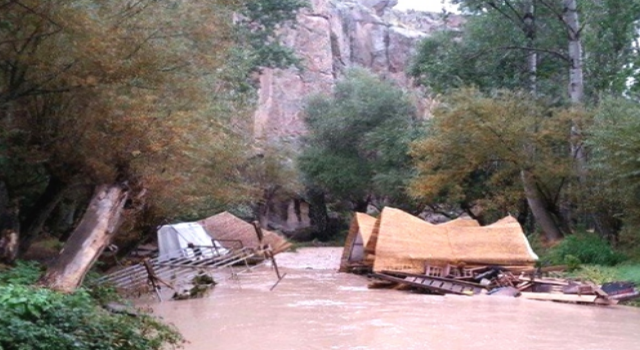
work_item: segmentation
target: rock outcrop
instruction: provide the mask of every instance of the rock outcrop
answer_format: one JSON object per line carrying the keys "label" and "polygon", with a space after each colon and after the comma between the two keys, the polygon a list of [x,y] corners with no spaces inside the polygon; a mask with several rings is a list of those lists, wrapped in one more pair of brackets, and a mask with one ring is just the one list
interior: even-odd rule
{"label": "rock outcrop", "polygon": [[303,62],[304,69],[265,69],[260,76],[259,104],[254,116],[254,134],[257,140],[285,142],[296,148],[298,141],[305,131],[301,110],[307,97],[316,93],[328,93],[339,76],[350,66],[363,66],[385,77],[396,81],[403,86],[410,87],[411,83],[405,72],[418,41],[437,29],[457,27],[461,21],[460,16],[450,15],[445,20],[441,14],[412,11],[404,12],[393,10],[398,0],[311,0],[311,7],[300,14],[295,28],[287,30],[283,36],[286,45],[292,47]]}

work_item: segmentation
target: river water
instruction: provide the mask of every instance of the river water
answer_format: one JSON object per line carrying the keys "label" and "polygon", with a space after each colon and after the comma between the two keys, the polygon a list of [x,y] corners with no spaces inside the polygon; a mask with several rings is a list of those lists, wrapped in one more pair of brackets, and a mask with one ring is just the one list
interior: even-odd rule
{"label": "river water", "polygon": [[460,349],[551,349],[640,350],[640,309],[617,306],[611,307],[578,305],[526,300],[517,298],[493,296],[434,296],[394,290],[367,289],[367,278],[336,272],[342,250],[335,248],[306,248],[294,253],[283,253],[277,256],[278,265],[286,277],[270,292],[276,280],[274,269],[265,266],[241,276],[236,280],[227,280],[219,284],[205,298],[182,301],[167,301],[153,305],[155,314],[176,325],[188,341],[185,348],[189,350],[232,349],[270,350],[347,349],[359,350]]}

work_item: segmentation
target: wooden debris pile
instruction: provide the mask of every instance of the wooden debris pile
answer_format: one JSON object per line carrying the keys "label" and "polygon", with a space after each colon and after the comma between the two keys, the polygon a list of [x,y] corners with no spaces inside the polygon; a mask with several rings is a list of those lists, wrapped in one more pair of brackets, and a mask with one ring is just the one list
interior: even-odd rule
{"label": "wooden debris pile", "polygon": [[609,283],[599,286],[592,282],[567,279],[547,276],[550,272],[561,271],[563,267],[554,267],[542,269],[519,267],[479,266],[469,266],[459,267],[454,265],[440,266],[434,266],[426,265],[424,274],[417,274],[395,271],[382,271],[370,275],[377,280],[371,287],[380,287],[380,281],[408,286],[416,290],[432,294],[453,294],[474,296],[482,294],[493,295],[505,295],[529,299],[566,302],[586,304],[609,305],[615,304],[621,301],[640,297],[640,292],[633,283],[625,282]]}

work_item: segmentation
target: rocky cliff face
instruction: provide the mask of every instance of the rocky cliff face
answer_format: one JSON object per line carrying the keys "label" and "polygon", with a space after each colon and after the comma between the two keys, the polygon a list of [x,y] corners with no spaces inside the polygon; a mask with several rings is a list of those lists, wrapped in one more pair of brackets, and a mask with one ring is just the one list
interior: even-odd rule
{"label": "rocky cliff face", "polygon": [[408,88],[412,84],[404,72],[419,40],[437,29],[459,27],[462,18],[450,15],[445,21],[440,14],[410,11],[404,12],[393,10],[398,0],[311,0],[311,8],[300,14],[295,28],[287,30],[284,36],[285,44],[293,48],[303,61],[304,70],[293,69],[281,70],[265,69],[260,77],[259,105],[254,117],[254,134],[257,140],[291,143],[294,148],[305,129],[300,113],[306,97],[319,92],[329,93],[337,78],[351,65],[365,67]]}

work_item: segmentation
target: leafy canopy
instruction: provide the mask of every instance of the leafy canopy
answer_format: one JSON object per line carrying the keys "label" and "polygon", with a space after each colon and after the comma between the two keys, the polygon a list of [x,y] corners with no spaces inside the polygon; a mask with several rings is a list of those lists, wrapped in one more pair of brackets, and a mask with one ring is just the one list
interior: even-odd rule
{"label": "leafy canopy", "polygon": [[[257,66],[280,66],[291,64],[292,56],[273,57],[266,54],[279,48],[277,30],[282,23],[293,19],[303,3],[297,0],[281,1],[166,1],[144,0],[131,3],[84,0],[38,1],[0,1],[0,125],[0,180],[8,183],[12,197],[26,197],[23,206],[37,201],[47,183],[54,177],[70,187],[85,186],[127,180],[134,189],[146,192],[147,208],[155,208],[159,215],[194,216],[197,212],[215,210],[226,204],[249,198],[253,194],[238,172],[247,149],[242,128],[255,100],[249,76]],[[243,20],[233,21],[236,13],[243,14]]]}
{"label": "leafy canopy", "polygon": [[298,159],[299,167],[309,182],[322,188],[338,198],[355,202],[362,201],[370,195],[395,199],[403,197],[405,182],[409,175],[408,143],[416,136],[418,123],[415,118],[415,110],[405,93],[391,83],[383,80],[362,69],[354,69],[347,72],[346,76],[336,84],[333,93],[329,96],[318,95],[310,99],[304,108],[305,120],[309,132],[302,155]]}
{"label": "leafy canopy", "polygon": [[[410,69],[410,74],[418,79],[419,83],[439,93],[452,89],[468,86],[475,86],[484,91],[495,89],[526,89],[529,77],[527,57],[532,51],[537,54],[536,78],[538,94],[558,100],[565,95],[568,78],[567,71],[571,63],[568,52],[566,28],[562,19],[562,2],[530,0],[454,0],[468,16],[462,31],[458,32],[451,31],[439,33],[422,41]],[[597,100],[599,94],[606,91],[617,94],[627,91],[636,93],[637,88],[638,59],[634,48],[640,9],[640,1],[608,0],[577,2],[582,27],[580,34],[584,51],[583,64],[585,80],[585,91],[591,99]],[[527,26],[527,13],[532,5],[534,20]]]}
{"label": "leafy canopy", "polygon": [[593,124],[588,130],[587,143],[592,151],[591,170],[594,177],[601,180],[598,186],[602,191],[605,198],[617,199],[616,214],[629,223],[639,224],[638,213],[640,213],[640,160],[638,156],[640,152],[640,108],[636,101],[620,98],[609,98],[603,99],[596,112]]}
{"label": "leafy canopy", "polygon": [[520,176],[522,169],[532,173],[537,185],[549,200],[557,197],[563,181],[572,171],[572,162],[569,158],[567,134],[557,130],[568,130],[569,120],[565,114],[549,109],[543,102],[532,98],[529,94],[502,90],[487,95],[476,89],[467,88],[453,91],[445,97],[429,122],[425,136],[412,144],[411,151],[418,175],[411,182],[410,191],[412,195],[433,203],[450,203],[468,207],[476,204],[490,212],[494,210],[503,216],[506,212],[517,213],[521,208],[521,203],[524,197]]}

